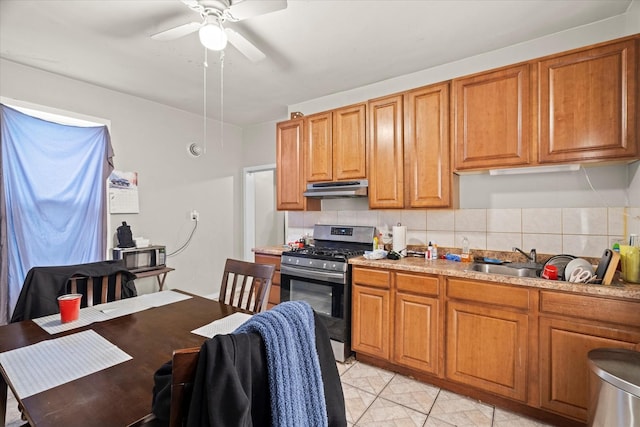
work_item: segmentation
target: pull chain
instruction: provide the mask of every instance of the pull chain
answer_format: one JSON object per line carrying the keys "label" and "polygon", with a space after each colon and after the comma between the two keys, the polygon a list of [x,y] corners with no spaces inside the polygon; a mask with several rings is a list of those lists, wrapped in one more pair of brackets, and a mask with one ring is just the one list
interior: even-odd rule
{"label": "pull chain", "polygon": [[207,80],[208,58],[208,49],[204,47],[203,80],[203,153],[206,154],[207,150],[207,88]]}
{"label": "pull chain", "polygon": [[220,136],[221,148],[224,149],[224,95],[223,91],[224,85],[224,79],[223,75],[224,67],[224,58],[225,54],[223,49],[220,53],[220,110],[221,108],[220,117],[221,124],[220,129]]}

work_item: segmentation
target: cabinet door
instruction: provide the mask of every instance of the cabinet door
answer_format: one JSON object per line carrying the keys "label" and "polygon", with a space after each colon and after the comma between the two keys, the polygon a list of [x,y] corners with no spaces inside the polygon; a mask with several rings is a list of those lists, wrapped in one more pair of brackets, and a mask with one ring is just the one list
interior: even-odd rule
{"label": "cabinet door", "polygon": [[357,352],[360,352],[387,360],[390,358],[390,291],[385,289],[362,286],[354,284],[352,290],[352,349]]}
{"label": "cabinet door", "polygon": [[366,178],[366,104],[360,104],[352,106],[346,107],[333,111],[333,169],[335,180],[363,179]]}
{"label": "cabinet door", "polygon": [[589,399],[589,378],[590,372],[587,355],[590,350],[597,348],[617,348],[634,349],[634,344],[640,342],[640,330],[626,332],[618,328],[608,327],[601,322],[575,321],[564,320],[540,316],[540,381],[541,407],[582,421],[586,421]]}
{"label": "cabinet door", "polygon": [[405,94],[404,120],[405,182],[407,194],[405,206],[412,208],[447,207],[451,205],[451,179],[449,133],[449,84],[445,83],[414,90]]}
{"label": "cabinet door", "polygon": [[280,272],[281,256],[259,254],[255,254],[255,262],[263,264],[272,264],[276,266],[269,293],[267,308],[270,309],[276,305],[280,303]]}
{"label": "cabinet door", "polygon": [[306,172],[306,182],[329,181],[333,180],[332,161],[333,156],[332,129],[332,112],[327,112],[305,117]]}
{"label": "cabinet door", "polygon": [[404,156],[403,152],[402,95],[397,95],[370,101],[368,107],[369,122],[368,145],[367,149],[369,158],[368,172],[369,182],[369,208],[404,208],[404,175],[403,170]]}
{"label": "cabinet door", "polygon": [[317,200],[312,200],[307,205],[307,201],[303,194],[305,188],[304,169],[303,119],[295,119],[289,121],[277,123],[276,132],[276,147],[277,209],[282,210],[304,210],[308,208],[316,210],[320,209],[320,202]]}
{"label": "cabinet door", "polygon": [[503,69],[453,80],[453,118],[455,169],[460,170],[488,169],[496,167],[513,166],[522,166],[530,163],[531,145],[531,136],[530,73],[528,63]]}
{"label": "cabinet door", "polygon": [[629,40],[547,59],[538,63],[540,132],[539,141],[539,159],[541,163],[547,163],[634,157],[638,155],[637,130],[637,93],[636,40]]}
{"label": "cabinet door", "polygon": [[395,320],[394,349],[394,359],[396,363],[434,374],[438,374],[438,341],[439,337],[438,330],[438,299],[398,292],[396,296],[394,320]]}
{"label": "cabinet door", "polygon": [[522,313],[461,302],[448,302],[447,311],[446,362],[446,374],[449,379],[467,384],[507,397],[524,402],[526,401],[528,344],[528,316]]}

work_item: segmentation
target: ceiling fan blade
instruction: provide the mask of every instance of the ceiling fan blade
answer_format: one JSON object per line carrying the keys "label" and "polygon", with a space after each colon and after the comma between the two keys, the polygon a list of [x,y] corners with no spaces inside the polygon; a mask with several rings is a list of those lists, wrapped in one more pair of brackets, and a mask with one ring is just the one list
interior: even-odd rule
{"label": "ceiling fan blade", "polygon": [[224,28],[230,43],[252,62],[257,62],[266,58],[266,55],[250,42],[243,36],[234,30],[230,28]]}
{"label": "ceiling fan blade", "polygon": [[228,9],[228,13],[236,20],[244,20],[256,16],[266,14],[287,8],[287,0],[271,0],[267,1],[263,0],[244,0],[236,2],[232,2],[232,4]]}
{"label": "ceiling fan blade", "polygon": [[193,22],[175,27],[152,35],[151,38],[155,40],[164,41],[174,40],[182,37],[192,33],[198,31],[202,24],[201,22]]}

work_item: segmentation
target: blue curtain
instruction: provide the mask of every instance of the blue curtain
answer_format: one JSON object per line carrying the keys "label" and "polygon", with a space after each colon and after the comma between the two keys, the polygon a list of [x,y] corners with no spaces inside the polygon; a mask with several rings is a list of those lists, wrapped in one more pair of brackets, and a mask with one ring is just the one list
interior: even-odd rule
{"label": "blue curtain", "polygon": [[[0,229],[2,258],[8,260],[8,268],[2,267],[1,276],[6,274],[7,294],[0,284],[1,299],[8,302],[4,318],[8,320],[18,298],[23,281],[29,269],[35,266],[70,265],[104,260],[106,251],[106,180],[113,167],[111,159],[113,155],[107,126],[91,127],[68,126],[47,121],[27,115],[4,105],[0,105],[0,133],[2,180],[1,214],[3,225]],[[3,306],[0,310],[0,323],[3,318]]]}

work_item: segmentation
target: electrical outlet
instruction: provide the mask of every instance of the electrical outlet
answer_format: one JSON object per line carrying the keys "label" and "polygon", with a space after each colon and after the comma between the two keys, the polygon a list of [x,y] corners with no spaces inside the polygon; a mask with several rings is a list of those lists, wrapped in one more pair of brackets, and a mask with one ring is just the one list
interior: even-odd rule
{"label": "electrical outlet", "polygon": [[199,221],[199,212],[196,210],[192,210],[190,214],[190,217],[192,221]]}

